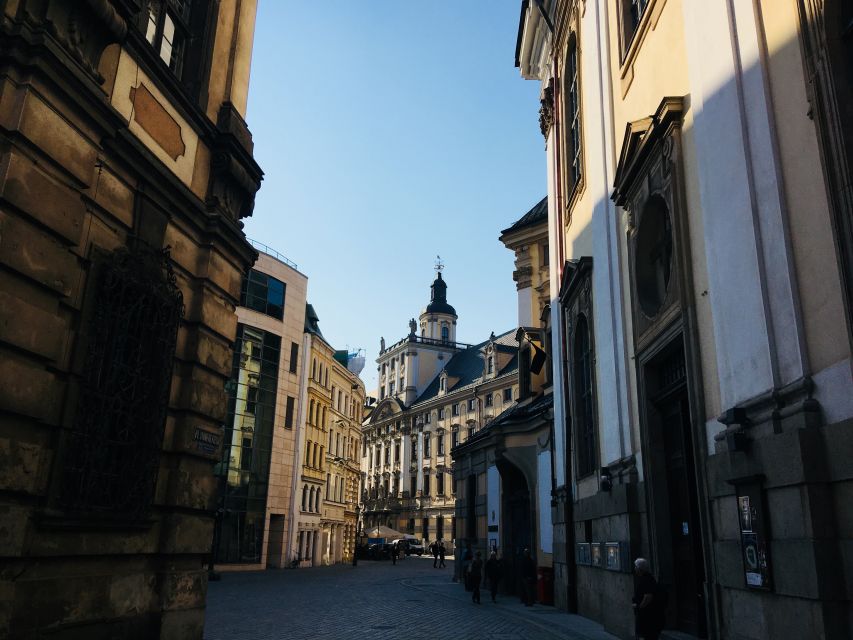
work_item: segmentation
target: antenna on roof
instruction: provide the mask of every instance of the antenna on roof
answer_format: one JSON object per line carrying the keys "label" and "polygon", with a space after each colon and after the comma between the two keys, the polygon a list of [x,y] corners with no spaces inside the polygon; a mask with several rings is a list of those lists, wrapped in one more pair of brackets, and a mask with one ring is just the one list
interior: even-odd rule
{"label": "antenna on roof", "polygon": [[436,261],[434,269],[439,273],[442,271],[445,265],[444,264],[441,260],[440,255],[436,255]]}

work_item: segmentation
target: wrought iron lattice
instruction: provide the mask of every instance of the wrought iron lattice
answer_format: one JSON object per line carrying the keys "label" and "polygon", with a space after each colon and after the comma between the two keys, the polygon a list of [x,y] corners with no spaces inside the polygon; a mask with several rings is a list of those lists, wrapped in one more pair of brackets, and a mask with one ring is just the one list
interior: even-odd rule
{"label": "wrought iron lattice", "polygon": [[168,248],[160,251],[149,249],[130,250],[123,248],[116,251],[102,264],[96,286],[95,303],[76,414],[65,455],[61,503],[71,512],[94,513],[136,519],[144,517],[153,498],[163,437],[178,327],[183,311],[183,299],[170,264]]}

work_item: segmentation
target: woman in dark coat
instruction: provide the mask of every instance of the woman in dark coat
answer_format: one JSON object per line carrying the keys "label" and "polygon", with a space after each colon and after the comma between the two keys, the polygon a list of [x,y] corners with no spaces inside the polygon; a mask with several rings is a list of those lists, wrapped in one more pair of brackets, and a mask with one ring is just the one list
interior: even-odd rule
{"label": "woman in dark coat", "polygon": [[501,566],[500,562],[497,558],[496,552],[492,551],[489,558],[485,564],[485,577],[489,585],[492,601],[496,603],[496,597],[498,588],[498,584],[501,577]]}
{"label": "woman in dark coat", "polygon": [[469,573],[470,581],[473,588],[472,601],[475,603],[480,604],[480,583],[482,579],[482,574],[483,564],[481,552],[477,551]]}
{"label": "woman in dark coat", "polygon": [[646,640],[658,640],[660,634],[663,629],[665,616],[665,605],[663,593],[654,577],[650,574],[648,561],[643,558],[637,558],[634,563],[635,581],[633,604],[635,615],[637,637]]}

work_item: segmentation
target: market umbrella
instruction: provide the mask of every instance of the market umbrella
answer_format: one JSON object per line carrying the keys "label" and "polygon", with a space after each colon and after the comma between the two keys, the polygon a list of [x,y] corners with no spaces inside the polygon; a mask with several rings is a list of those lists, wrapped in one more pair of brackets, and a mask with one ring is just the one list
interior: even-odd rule
{"label": "market umbrella", "polygon": [[385,538],[391,540],[401,539],[404,538],[404,534],[385,526],[378,526],[367,529],[364,533],[368,538]]}

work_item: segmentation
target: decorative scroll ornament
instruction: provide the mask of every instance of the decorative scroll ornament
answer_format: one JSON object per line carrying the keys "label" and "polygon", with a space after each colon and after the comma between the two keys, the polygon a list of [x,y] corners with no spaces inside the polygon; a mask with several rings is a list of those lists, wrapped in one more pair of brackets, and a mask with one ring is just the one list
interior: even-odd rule
{"label": "decorative scroll ornament", "polygon": [[553,124],[554,116],[554,100],[553,79],[550,79],[548,86],[544,89],[544,94],[540,101],[539,120],[540,130],[544,138],[547,138],[550,130]]}

